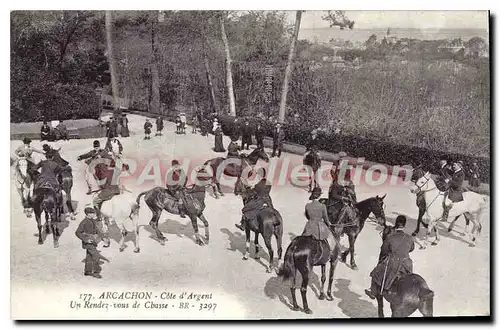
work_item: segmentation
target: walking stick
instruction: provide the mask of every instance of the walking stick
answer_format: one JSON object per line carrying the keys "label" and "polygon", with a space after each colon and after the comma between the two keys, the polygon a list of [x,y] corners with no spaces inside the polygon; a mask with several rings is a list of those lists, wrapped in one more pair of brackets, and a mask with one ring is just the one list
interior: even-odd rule
{"label": "walking stick", "polygon": [[388,269],[389,258],[387,258],[387,262],[385,267],[383,279],[382,284],[380,291],[380,295],[384,296],[383,295],[383,291],[385,283],[386,277],[387,267]]}

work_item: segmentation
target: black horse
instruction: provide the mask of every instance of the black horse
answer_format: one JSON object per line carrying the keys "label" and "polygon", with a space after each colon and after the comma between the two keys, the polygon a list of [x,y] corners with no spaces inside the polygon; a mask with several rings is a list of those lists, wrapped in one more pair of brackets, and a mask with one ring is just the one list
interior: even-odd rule
{"label": "black horse", "polygon": [[41,187],[36,189],[32,201],[32,205],[37,223],[38,231],[38,244],[43,244],[44,240],[42,234],[42,226],[41,215],[43,211],[45,214],[45,234],[47,235],[52,232],[53,236],[53,244],[56,249],[59,245],[59,237],[61,236],[61,232],[59,228],[60,218],[60,212],[62,199],[62,195],[50,188]]}
{"label": "black horse", "polygon": [[382,225],[385,224],[385,218],[383,201],[386,195],[381,197],[377,196],[366,199],[356,204],[353,212],[355,215],[353,219],[348,209],[351,206],[344,207],[336,219],[332,219],[333,205],[329,206],[329,200],[325,198],[320,199],[319,201],[327,206],[328,214],[333,227],[332,230],[339,241],[342,234],[346,234],[348,236],[349,244],[349,249],[345,251],[341,254],[341,258],[342,262],[346,262],[347,255],[350,253],[351,257],[350,261],[350,265],[353,270],[357,270],[358,268],[354,259],[355,251],[354,246],[357,238],[364,226],[366,220],[371,213],[373,213],[377,219],[378,223]]}
{"label": "black horse", "polygon": [[321,166],[321,160],[320,158],[315,151],[312,151],[307,153],[303,159],[303,165],[308,166],[309,184],[309,192],[313,192],[312,191],[317,185],[316,175],[317,171]]}
{"label": "black horse", "polygon": [[[209,243],[209,224],[203,213],[205,206],[205,186],[199,185],[195,185],[186,189],[185,192],[186,212],[190,219],[195,235],[197,244],[202,245]],[[154,188],[139,194],[136,200],[137,205],[140,205],[140,198],[144,195],[144,200],[153,214],[149,223],[155,231],[158,239],[163,246],[165,243],[166,239],[158,228],[159,219],[163,210],[164,210],[172,214],[179,215],[179,204],[176,199],[165,188],[159,187]],[[201,238],[199,233],[197,220],[198,218],[203,222],[205,229],[205,243]]]}
{"label": "black horse", "polygon": [[[421,312],[424,317],[433,317],[433,304],[434,292],[430,290],[425,280],[419,275],[415,273],[404,275],[396,280],[389,289],[383,295],[379,294],[376,296],[378,307],[378,316],[383,319],[384,315],[383,311],[384,301],[384,297],[390,304],[392,313],[392,317],[399,317],[397,318],[407,317],[414,313],[417,309]],[[384,225],[384,228],[382,232],[382,240],[384,241],[389,235],[395,231],[394,227]]]}
{"label": "black horse", "polygon": [[[241,176],[248,167],[254,167],[259,159],[269,162],[269,157],[263,148],[257,148],[247,155],[242,153],[239,158],[227,158],[219,157],[211,159],[205,162],[204,165],[209,165],[212,170],[212,182],[215,198],[219,198],[218,193],[221,197],[224,195],[220,186],[220,176],[224,174],[231,177],[238,177],[237,186],[241,180]],[[226,161],[228,162],[224,168],[218,168]],[[264,172],[261,177],[265,177],[265,169],[260,169]],[[248,174],[251,175],[253,171],[251,169]]]}
{"label": "black horse", "polygon": [[[278,211],[270,206],[256,211],[256,216],[252,219],[247,221],[245,229],[246,241],[245,252],[243,260],[248,260],[250,241],[250,232],[254,231],[255,259],[260,260],[259,253],[259,241],[258,243],[259,233],[263,238],[269,254],[269,266],[266,270],[266,272],[270,273],[274,267],[273,258],[274,260],[274,251],[272,247],[271,240],[273,235],[275,236],[277,244],[278,259],[281,259],[282,255],[282,247],[283,225],[282,218]],[[244,205],[246,205],[251,198],[256,198],[251,188],[246,187],[242,195]]]}
{"label": "black horse", "polygon": [[[70,215],[72,220],[75,220],[75,216],[76,214],[72,204],[72,199],[71,192],[73,185],[73,179],[72,174],[68,171],[63,171],[60,175],[60,183],[62,188],[66,195],[66,203],[68,211],[72,215]],[[60,210],[61,214],[63,214],[64,213],[62,209]]]}
{"label": "black horse", "polygon": [[331,293],[335,269],[337,264],[340,251],[340,246],[337,239],[336,244],[332,252],[328,242],[314,239],[312,236],[297,236],[291,242],[286,251],[284,258],[284,263],[277,272],[278,276],[282,276],[283,280],[291,279],[290,291],[291,290],[293,310],[299,310],[295,294],[296,286],[296,279],[297,271],[299,271],[302,278],[301,289],[300,289],[305,313],[311,314],[312,312],[307,303],[307,289],[309,281],[309,276],[315,266],[321,266],[321,286],[319,300],[325,300],[324,287],[326,279],[326,263],[330,263],[328,286],[326,297],[327,300],[332,301],[333,297]]}

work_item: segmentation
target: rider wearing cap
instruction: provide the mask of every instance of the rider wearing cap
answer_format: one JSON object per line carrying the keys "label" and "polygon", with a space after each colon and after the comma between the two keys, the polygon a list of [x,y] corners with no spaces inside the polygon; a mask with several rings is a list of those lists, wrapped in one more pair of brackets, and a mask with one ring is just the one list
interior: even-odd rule
{"label": "rider wearing cap", "polygon": [[179,167],[180,165],[177,160],[173,160],[171,164],[173,170],[172,174],[171,179],[167,178],[167,190],[172,196],[176,198],[179,204],[179,215],[183,218],[185,218],[186,209],[185,208],[185,199],[184,190],[186,186],[187,182],[187,177],[184,171]]}
{"label": "rider wearing cap", "polygon": [[[93,143],[93,150],[79,156],[78,156],[77,160],[79,161],[84,160],[87,165],[90,165],[92,161],[96,159],[105,158],[110,158],[108,153],[104,150],[100,148],[100,143],[97,139]],[[91,187],[89,182],[87,182],[88,186],[88,190],[87,194],[91,194],[92,192]],[[91,170],[90,166],[89,166],[87,170]],[[95,173],[87,173],[92,175]]]}
{"label": "rider wearing cap", "polygon": [[[344,178],[337,177],[336,181],[333,181],[329,189],[329,198],[331,209],[330,207],[332,223],[336,223],[337,219],[341,212],[344,207],[351,207],[355,205],[357,201],[354,184],[351,179],[351,172],[348,168],[345,172]],[[340,170],[338,174],[340,177]]]}
{"label": "rider wearing cap", "polygon": [[59,182],[57,178],[60,174],[62,170],[61,166],[58,163],[54,161],[54,151],[48,151],[46,154],[46,160],[43,160],[34,166],[33,170],[41,169],[40,173],[34,185],[34,192],[40,188],[46,188],[51,189],[55,192],[58,197],[60,203],[62,200],[62,195],[60,195],[61,191]]}
{"label": "rider wearing cap", "polygon": [[317,157],[320,158],[320,154],[318,150],[319,149],[319,145],[318,132],[315,128],[311,133],[310,138],[307,143],[306,146],[306,153],[304,154],[304,158],[308,153],[312,152],[316,153]]}

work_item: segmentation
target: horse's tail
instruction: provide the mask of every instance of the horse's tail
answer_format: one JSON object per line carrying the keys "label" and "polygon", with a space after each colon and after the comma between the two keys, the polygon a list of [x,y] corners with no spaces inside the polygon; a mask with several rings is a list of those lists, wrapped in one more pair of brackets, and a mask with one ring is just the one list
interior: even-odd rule
{"label": "horse's tail", "polygon": [[138,195],[136,199],[137,209],[141,208],[140,207],[140,201],[141,197],[148,193],[150,191],[148,190],[143,192],[142,192]]}
{"label": "horse's tail", "polygon": [[56,199],[54,194],[49,194],[51,195],[45,194],[44,194],[40,205],[42,210],[43,210],[46,212],[51,214],[52,212],[56,207]]}
{"label": "horse's tail", "polygon": [[292,241],[292,242],[287,249],[287,250],[284,257],[284,262],[277,272],[277,275],[283,277],[283,281],[288,279],[292,276],[295,271],[295,264],[294,259],[295,255],[296,245],[294,241]]}

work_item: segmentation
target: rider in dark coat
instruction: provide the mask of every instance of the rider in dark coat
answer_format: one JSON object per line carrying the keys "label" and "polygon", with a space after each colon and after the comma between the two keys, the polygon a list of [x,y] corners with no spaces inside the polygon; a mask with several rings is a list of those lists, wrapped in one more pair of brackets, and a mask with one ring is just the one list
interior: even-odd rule
{"label": "rider in dark coat", "polygon": [[406,218],[400,215],[396,218],[395,225],[395,232],[389,235],[385,240],[382,245],[378,264],[370,274],[372,281],[370,290],[365,290],[365,293],[372,299],[390,288],[396,280],[402,276],[413,272],[413,263],[408,254],[414,250],[414,241],[412,237],[404,232],[404,228],[406,225]]}
{"label": "rider in dark coat", "polygon": [[447,221],[449,211],[452,207],[454,202],[455,203],[463,201],[463,190],[462,186],[465,179],[465,174],[460,164],[454,162],[453,167],[454,172],[452,173],[451,177],[444,180],[448,184],[449,190],[445,193],[445,197],[443,200],[443,212],[442,221]]}
{"label": "rider in dark coat", "polygon": [[183,218],[185,218],[185,212],[186,214],[185,205],[185,199],[184,190],[187,184],[187,177],[184,171],[179,167],[180,163],[176,160],[173,160],[171,165],[174,169],[172,173],[171,179],[167,181],[167,189],[170,194],[175,198],[177,198],[179,205],[179,215]]}
{"label": "rider in dark coat", "polygon": [[[97,159],[104,158],[111,159],[107,151],[104,150],[100,148],[100,142],[96,139],[93,143],[93,150],[79,156],[78,155],[77,161],[85,160],[86,165],[90,165],[93,161]],[[91,188],[89,184],[87,195],[91,194]],[[88,167],[88,171],[92,168]],[[96,173],[91,173],[94,174]]]}
{"label": "rider in dark coat", "polygon": [[95,208],[90,207],[86,207],[84,211],[86,216],[79,225],[74,234],[82,241],[82,248],[86,250],[85,266],[84,271],[84,276],[91,276],[97,278],[101,278],[100,271],[101,273],[100,259],[102,258],[97,250],[97,246],[99,239],[103,239],[105,235],[100,229],[97,223],[98,220]]}
{"label": "rider in dark coat", "polygon": [[311,196],[309,197],[310,203],[306,204],[305,209],[305,215],[308,221],[305,226],[302,236],[311,236],[317,240],[323,240],[327,241],[332,251],[335,247],[336,241],[329,227],[331,226],[328,216],[326,206],[318,201],[318,199],[321,195],[321,187],[315,187],[312,192]]}
{"label": "rider in dark coat", "polygon": [[45,120],[41,128],[41,141],[47,140],[48,141],[50,139],[51,129],[47,122]]}
{"label": "rider in dark coat", "polygon": [[57,177],[59,183],[61,184],[62,182],[62,175],[61,177],[62,172],[64,172],[69,173],[72,177],[72,169],[68,162],[64,159],[61,156],[59,152],[60,148],[56,150],[46,144],[45,144],[41,147],[44,151],[46,156],[47,156],[47,154],[51,153],[54,161],[61,167],[61,171]]}
{"label": "rider in dark coat", "polygon": [[351,172],[348,168],[345,172],[344,178],[339,178],[331,184],[329,191],[329,203],[328,207],[330,211],[331,215],[331,219],[333,223],[336,223],[341,212],[344,207],[354,207],[357,201],[354,184],[351,179]]}
{"label": "rider in dark coat", "polygon": [[[246,226],[246,222],[253,219],[257,215],[258,211],[266,207],[269,207],[274,209],[272,200],[270,196],[271,185],[264,177],[260,182],[255,185],[250,193],[249,192],[250,199],[244,206],[242,210],[243,215],[239,224],[235,224],[236,227],[244,232]],[[277,216],[280,217],[279,213],[276,212]]]}
{"label": "rider in dark coat", "polygon": [[306,153],[304,156],[309,152],[314,152],[316,153],[318,157],[320,157],[319,150],[318,152],[319,146],[319,140],[317,134],[317,130],[313,130],[311,133],[310,139],[308,141],[306,145]]}
{"label": "rider in dark coat", "polygon": [[231,141],[227,148],[228,151],[227,158],[239,158],[239,152],[241,149],[239,145],[237,143],[233,136],[232,138],[231,136]]}
{"label": "rider in dark coat", "polygon": [[41,169],[40,174],[38,178],[34,184],[34,192],[40,188],[46,188],[51,189],[55,192],[58,197],[58,203],[61,202],[61,192],[60,185],[58,179],[57,179],[62,170],[60,165],[54,161],[54,152],[50,151],[46,153],[46,160],[42,160],[32,168],[35,170]]}

